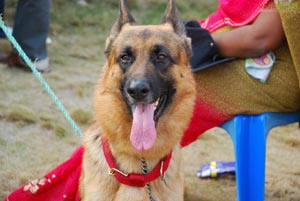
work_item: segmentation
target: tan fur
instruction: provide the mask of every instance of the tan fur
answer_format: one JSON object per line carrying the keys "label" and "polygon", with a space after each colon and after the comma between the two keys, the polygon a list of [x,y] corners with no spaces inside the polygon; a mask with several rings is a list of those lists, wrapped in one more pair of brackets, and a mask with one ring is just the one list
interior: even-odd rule
{"label": "tan fur", "polygon": [[[108,174],[109,168],[103,154],[100,140],[101,136],[105,136],[108,142],[116,163],[121,171],[128,173],[141,173],[141,157],[145,158],[150,171],[165,156],[173,149],[173,153],[168,170],[166,172],[166,183],[162,182],[160,178],[150,183],[153,197],[158,201],[166,201],[183,200],[183,175],[181,153],[178,145],[183,133],[187,126],[191,117],[196,93],[194,80],[188,65],[189,61],[189,56],[184,45],[187,39],[174,33],[174,30],[170,24],[166,23],[161,25],[157,25],[139,26],[126,24],[122,29],[118,36],[114,38],[113,44],[108,55],[108,59],[103,69],[102,76],[96,89],[94,102],[95,108],[95,123],[85,132],[83,142],[85,149],[83,161],[83,171],[80,183],[82,201],[106,201],[110,200],[121,201],[139,201],[150,200],[145,188],[132,187],[118,183],[114,176]],[[154,45],[158,43],[166,46],[175,60],[173,65],[167,76],[171,77],[175,80],[174,84],[176,91],[171,103],[163,114],[159,119],[156,127],[157,133],[157,138],[152,148],[145,151],[138,151],[130,143],[129,137],[132,121],[132,117],[124,100],[120,88],[120,83],[124,75],[116,60],[117,54],[124,43],[132,45],[139,54],[135,63],[131,68],[136,76],[142,75],[146,65],[150,71],[153,70],[146,62],[148,57],[147,53]],[[150,33],[148,38],[142,37]],[[112,35],[107,40],[112,40]]]}

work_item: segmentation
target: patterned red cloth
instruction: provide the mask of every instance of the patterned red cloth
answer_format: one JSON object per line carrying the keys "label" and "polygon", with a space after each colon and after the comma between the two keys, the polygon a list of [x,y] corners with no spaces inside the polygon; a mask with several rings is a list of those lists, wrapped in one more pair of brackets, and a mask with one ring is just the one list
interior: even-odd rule
{"label": "patterned red cloth", "polygon": [[80,146],[71,156],[69,159],[44,176],[43,178],[32,181],[16,190],[10,194],[10,195],[3,199],[3,201],[79,201],[80,197],[78,189],[79,185],[79,180],[81,172],[81,166],[84,149]]}
{"label": "patterned red cloth", "polygon": [[203,20],[199,20],[199,25],[200,23],[201,27],[206,29],[211,32],[213,32],[218,29],[225,26],[231,26],[235,27],[240,26],[247,24],[251,22],[257,17],[260,12],[265,6],[269,1],[270,0],[253,0],[249,1],[233,0],[219,0],[219,6],[216,11],[217,12],[212,13],[207,19]]}

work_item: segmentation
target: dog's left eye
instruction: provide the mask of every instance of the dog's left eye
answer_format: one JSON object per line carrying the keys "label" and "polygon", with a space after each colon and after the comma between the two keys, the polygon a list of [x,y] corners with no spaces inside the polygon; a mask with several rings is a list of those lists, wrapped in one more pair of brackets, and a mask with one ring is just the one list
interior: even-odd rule
{"label": "dog's left eye", "polygon": [[156,56],[156,61],[163,61],[167,59],[168,58],[167,54],[163,53],[161,53]]}

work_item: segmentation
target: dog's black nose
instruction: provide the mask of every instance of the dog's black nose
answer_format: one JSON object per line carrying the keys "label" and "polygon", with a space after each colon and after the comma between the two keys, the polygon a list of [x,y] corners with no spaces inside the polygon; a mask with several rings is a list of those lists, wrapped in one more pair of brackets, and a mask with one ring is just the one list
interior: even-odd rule
{"label": "dog's black nose", "polygon": [[129,95],[136,100],[140,101],[146,98],[150,92],[150,86],[149,82],[143,79],[135,80],[137,79],[132,79],[128,84],[126,90]]}

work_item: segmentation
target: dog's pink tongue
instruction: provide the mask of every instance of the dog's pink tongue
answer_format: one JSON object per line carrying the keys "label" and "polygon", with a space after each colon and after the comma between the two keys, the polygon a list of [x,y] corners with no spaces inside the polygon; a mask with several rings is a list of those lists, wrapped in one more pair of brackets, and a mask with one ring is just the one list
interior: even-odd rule
{"label": "dog's pink tongue", "polygon": [[133,112],[133,120],[130,137],[131,144],[137,149],[140,150],[146,150],[150,149],[153,145],[156,139],[156,132],[154,118],[154,104],[138,104]]}

